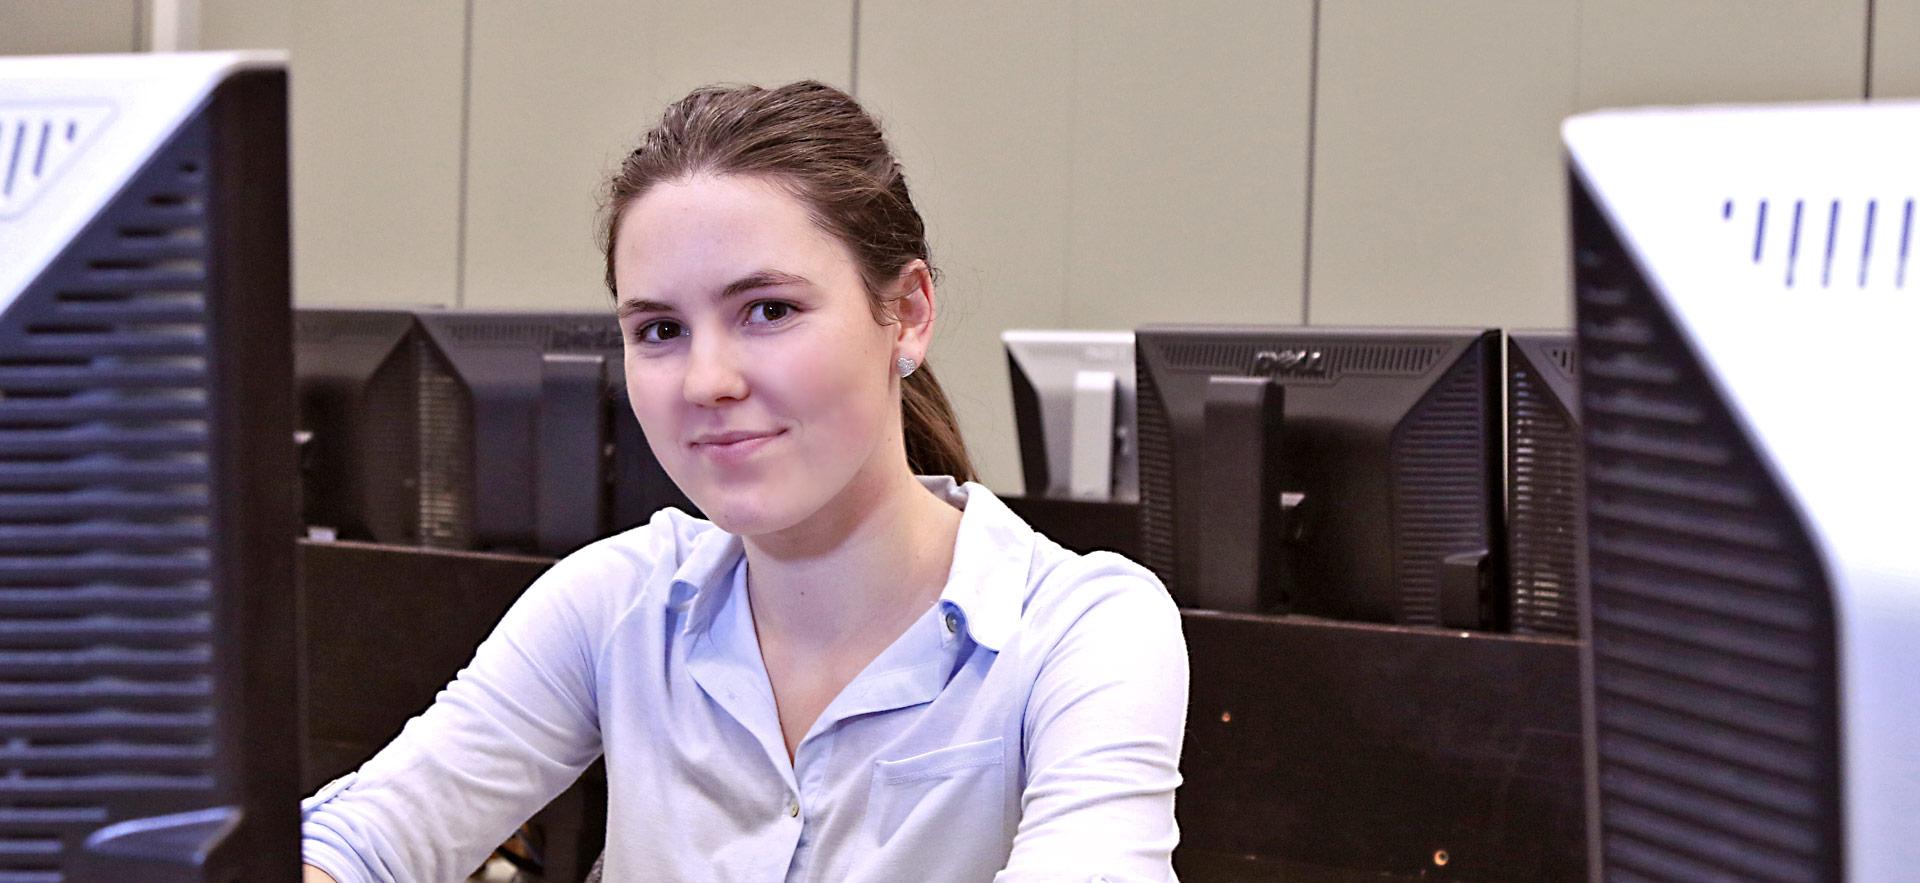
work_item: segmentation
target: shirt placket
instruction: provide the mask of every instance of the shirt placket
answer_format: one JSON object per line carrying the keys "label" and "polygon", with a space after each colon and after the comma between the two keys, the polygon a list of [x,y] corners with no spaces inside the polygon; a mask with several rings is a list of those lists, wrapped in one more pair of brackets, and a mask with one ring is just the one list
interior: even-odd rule
{"label": "shirt placket", "polygon": [[741,582],[744,570],[736,567],[732,590],[704,634],[696,636],[687,662],[689,675],[716,704],[755,738],[775,775],[768,780],[771,786],[766,805],[776,822],[765,830],[778,833],[780,840],[768,842],[764,851],[770,864],[766,879],[779,879],[783,868],[776,855],[796,855],[804,837],[805,813],[794,765],[788,761],[774,697],[751,622],[751,616]]}
{"label": "shirt placket", "polygon": [[[894,713],[924,705],[938,697],[954,666],[960,642],[954,641],[945,605],[935,605],[849,683],[819,717],[796,748],[794,774],[802,786],[796,815],[804,821],[808,813],[806,795],[829,790],[835,783],[828,781],[824,766],[832,757],[833,738],[840,722],[858,716]],[[803,824],[801,839],[786,876],[789,883],[807,880],[813,846],[809,826]],[[842,769],[832,771],[843,778],[851,771]]]}

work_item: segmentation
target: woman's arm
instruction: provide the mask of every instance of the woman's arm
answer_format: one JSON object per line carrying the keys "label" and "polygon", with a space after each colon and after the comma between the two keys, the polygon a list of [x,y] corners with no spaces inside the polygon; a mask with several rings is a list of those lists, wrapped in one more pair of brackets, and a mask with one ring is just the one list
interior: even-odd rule
{"label": "woman's arm", "polygon": [[1171,852],[1179,837],[1172,809],[1188,699],[1188,661],[1177,608],[1159,583],[1135,565],[1077,583],[1060,595],[1076,617],[1041,665],[1027,708],[1025,754],[1028,777],[1021,801],[1022,814],[1009,863],[995,881],[1164,881],[1172,880]]}
{"label": "woman's arm", "polygon": [[303,872],[302,883],[339,883],[335,879],[322,870],[311,865],[303,865]]}
{"label": "woman's arm", "polygon": [[557,564],[531,586],[477,651],[473,660],[423,714],[410,721],[396,739],[354,773],[330,785],[302,805],[304,860],[344,883],[461,879],[528,817],[564,789],[601,753],[593,664],[608,621],[611,592],[634,584],[633,562],[619,555],[582,553]]}

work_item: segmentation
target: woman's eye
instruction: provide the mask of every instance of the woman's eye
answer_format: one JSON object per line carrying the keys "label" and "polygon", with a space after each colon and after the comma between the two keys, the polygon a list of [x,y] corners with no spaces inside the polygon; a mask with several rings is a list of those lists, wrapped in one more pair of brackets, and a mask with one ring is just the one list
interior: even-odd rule
{"label": "woman's eye", "polygon": [[644,343],[662,343],[679,337],[684,334],[684,330],[679,323],[665,320],[661,320],[648,323],[639,328],[636,333],[637,339]]}
{"label": "woman's eye", "polygon": [[789,316],[793,310],[792,306],[783,302],[771,301],[762,301],[752,305],[749,310],[749,320],[754,322],[769,323],[777,322]]}

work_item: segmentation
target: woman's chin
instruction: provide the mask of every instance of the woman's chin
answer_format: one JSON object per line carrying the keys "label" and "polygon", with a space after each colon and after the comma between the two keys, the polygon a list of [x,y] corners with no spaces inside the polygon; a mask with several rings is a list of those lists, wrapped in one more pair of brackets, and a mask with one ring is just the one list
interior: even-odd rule
{"label": "woman's chin", "polygon": [[844,502],[850,486],[845,479],[837,480],[830,468],[818,468],[807,474],[778,473],[696,482],[689,496],[709,521],[726,532],[745,537],[768,537],[787,533],[800,526],[819,526],[818,518],[837,502]]}
{"label": "woman's chin", "polygon": [[800,518],[767,498],[771,495],[721,494],[710,500],[694,500],[708,520],[723,531],[740,536],[754,536],[779,532],[799,522]]}

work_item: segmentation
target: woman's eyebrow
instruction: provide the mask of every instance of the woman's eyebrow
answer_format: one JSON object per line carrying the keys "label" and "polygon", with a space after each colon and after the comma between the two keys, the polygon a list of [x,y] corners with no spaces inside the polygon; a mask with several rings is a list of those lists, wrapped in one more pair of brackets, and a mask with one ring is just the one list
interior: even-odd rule
{"label": "woman's eyebrow", "polygon": [[753,272],[730,283],[721,290],[717,299],[725,300],[745,292],[767,287],[796,284],[811,284],[809,279],[782,271],[769,269]]}
{"label": "woman's eyebrow", "polygon": [[[718,292],[716,299],[723,301],[747,292],[768,287],[798,284],[811,284],[810,280],[795,274],[772,269],[755,271],[729,283]],[[616,311],[617,317],[621,319],[644,313],[671,312],[674,308],[671,304],[640,298],[632,298],[620,301]]]}

